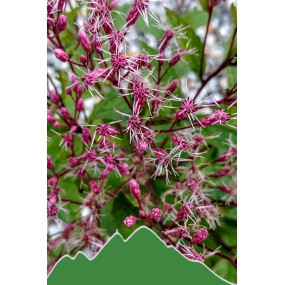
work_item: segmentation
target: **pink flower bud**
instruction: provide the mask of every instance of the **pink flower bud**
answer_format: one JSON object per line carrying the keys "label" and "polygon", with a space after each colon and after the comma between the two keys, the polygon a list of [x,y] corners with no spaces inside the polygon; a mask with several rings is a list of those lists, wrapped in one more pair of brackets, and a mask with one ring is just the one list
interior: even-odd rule
{"label": "pink flower bud", "polygon": [[54,90],[51,90],[50,94],[51,98],[51,101],[55,104],[57,105],[60,101],[59,97],[58,96]]}
{"label": "pink flower bud", "polygon": [[148,146],[147,142],[143,141],[139,141],[138,144],[138,149],[142,152],[147,151],[145,150],[149,147]]}
{"label": "pink flower bud", "polygon": [[90,189],[95,192],[98,191],[99,187],[99,185],[94,181],[90,181],[89,186],[90,184]]}
{"label": "pink flower bud", "polygon": [[53,169],[53,164],[50,156],[48,154],[47,157],[47,168],[49,169]]}
{"label": "pink flower bud", "polygon": [[52,116],[52,111],[51,113],[50,109],[47,109],[47,115]]}
{"label": "pink flower bud", "polygon": [[142,210],[139,211],[139,215],[141,218],[145,218],[146,216],[145,212]]}
{"label": "pink flower bud", "polygon": [[124,224],[128,227],[129,227],[135,224],[136,222],[136,217],[132,216],[128,216],[124,221]]}
{"label": "pink flower bud", "polygon": [[206,229],[199,229],[194,235],[193,234],[192,243],[197,244],[207,239],[208,234],[209,235]]}
{"label": "pink flower bud", "polygon": [[54,53],[57,59],[63,62],[65,62],[69,61],[69,57],[67,53],[61,49],[56,49],[55,48]]}
{"label": "pink flower bud", "polygon": [[116,165],[117,167],[120,171],[125,170],[129,167],[127,163],[123,162],[124,163],[119,163]]}
{"label": "pink flower bud", "polygon": [[54,204],[50,205],[47,209],[47,217],[55,217],[57,216],[58,210]]}
{"label": "pink flower bud", "polygon": [[131,194],[132,194],[134,198],[138,199],[141,195],[140,187],[139,186],[137,182],[133,179],[132,178],[129,182]]}
{"label": "pink flower bud", "polygon": [[238,193],[237,192],[236,188],[231,186],[226,186],[225,185],[218,187],[220,190],[228,194],[230,194],[230,196],[234,196]]}
{"label": "pink flower bud", "polygon": [[87,60],[85,56],[84,55],[80,55],[80,62],[84,64],[88,61]]}
{"label": "pink flower bud", "polygon": [[57,128],[60,127],[60,123],[58,122],[56,122],[52,125],[55,125],[53,126]]}
{"label": "pink flower bud", "polygon": [[48,182],[48,185],[53,186],[55,186],[57,184],[58,180],[56,177],[51,177]]}
{"label": "pink flower bud", "polygon": [[79,98],[79,99],[76,104],[76,110],[80,112],[84,110],[83,102],[84,104],[84,102],[82,98]]}
{"label": "pink flower bud", "polygon": [[86,129],[88,128],[82,130],[82,139],[87,145],[88,143],[91,138],[91,136],[90,129]]}
{"label": "pink flower bud", "polygon": [[165,30],[165,32],[162,38],[161,43],[159,49],[159,53],[165,52],[164,51],[167,45],[174,35],[174,32],[171,30]]}
{"label": "pink flower bud", "polygon": [[181,55],[178,51],[170,60],[169,62],[169,66],[173,66],[181,59]]}
{"label": "pink flower bud", "polygon": [[83,30],[79,29],[78,34],[78,38],[81,45],[83,49],[87,52],[89,52],[91,48],[91,43],[88,37],[88,36]]}
{"label": "pink flower bud", "polygon": [[68,161],[71,166],[75,166],[79,164],[79,163],[78,159],[71,157],[68,159]]}
{"label": "pink flower bud", "polygon": [[69,87],[65,87],[65,90],[67,94],[71,96],[72,94],[71,89]]}
{"label": "pink flower bud", "polygon": [[50,124],[54,125],[55,121],[56,122],[54,118],[52,116],[48,115],[47,116],[47,120]]}
{"label": "pink flower bud", "polygon": [[77,92],[77,88],[79,87],[78,81],[74,73],[73,75],[72,73],[71,80],[73,84],[73,89],[76,93]]}
{"label": "pink flower bud", "polygon": [[226,176],[230,174],[233,170],[233,168],[229,167],[225,167],[223,168],[215,173],[214,172],[213,177],[217,178]]}
{"label": "pink flower bud", "polygon": [[100,179],[104,180],[108,177],[109,173],[109,170],[107,168],[103,170],[100,176]]}
{"label": "pink flower bud", "polygon": [[54,204],[58,201],[58,195],[56,193],[52,192],[48,195],[50,196],[48,198],[49,202],[53,205]]}
{"label": "pink flower bud", "polygon": [[60,110],[62,114],[65,118],[66,119],[70,119],[70,114],[68,110],[64,107],[61,107]]}
{"label": "pink flower bud", "polygon": [[157,219],[161,217],[162,212],[161,210],[157,208],[153,208],[149,214],[149,217],[152,219]]}
{"label": "pink flower bud", "polygon": [[116,5],[117,5],[118,1],[119,0],[114,0],[109,4],[108,9],[109,10],[111,11]]}
{"label": "pink flower bud", "polygon": [[179,81],[177,80],[172,81],[168,86],[167,89],[167,93],[169,94],[173,94],[174,91],[175,93],[175,91],[179,86]]}
{"label": "pink flower bud", "polygon": [[56,27],[58,32],[64,31],[66,29],[67,23],[67,17],[64,15],[60,15],[57,21]]}
{"label": "pink flower bud", "polygon": [[77,93],[81,96],[83,93],[83,89],[81,85],[80,85],[78,86],[77,87]]}
{"label": "pink flower bud", "polygon": [[222,161],[223,162],[231,158],[232,157],[237,155],[237,148],[236,146],[232,146],[230,149],[219,157],[219,161]]}

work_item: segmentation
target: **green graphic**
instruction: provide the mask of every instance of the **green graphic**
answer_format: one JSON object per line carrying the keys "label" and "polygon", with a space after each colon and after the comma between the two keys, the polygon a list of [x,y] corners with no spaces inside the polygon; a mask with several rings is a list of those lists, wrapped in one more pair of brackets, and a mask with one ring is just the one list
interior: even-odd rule
{"label": "green graphic", "polygon": [[136,231],[125,241],[119,233],[114,234],[104,247],[93,260],[89,260],[84,254],[78,253],[73,259],[68,256],[62,257],[53,269],[48,277],[47,285],[61,285],[66,284],[70,285],[81,284],[122,284],[126,285],[130,284],[134,285],[147,284],[189,284],[202,285],[206,284],[217,285],[234,284],[223,280],[219,277],[203,264],[199,262],[189,260],[180,254],[177,250],[172,247],[167,247],[159,237],[149,229],[143,226]]}

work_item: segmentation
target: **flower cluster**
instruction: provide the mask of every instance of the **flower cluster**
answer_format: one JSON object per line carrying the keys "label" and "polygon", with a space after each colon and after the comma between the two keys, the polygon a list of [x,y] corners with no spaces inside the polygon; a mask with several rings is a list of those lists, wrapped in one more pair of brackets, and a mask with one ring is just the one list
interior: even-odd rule
{"label": "flower cluster", "polygon": [[[118,1],[92,0],[78,1],[85,11],[71,29],[67,20],[66,6],[73,7],[69,1],[47,1],[47,36],[56,59],[67,64],[66,79],[61,80],[61,90],[54,85],[48,92],[47,120],[49,136],[47,162],[48,175],[47,190],[47,215],[49,229],[55,226],[59,228],[55,236],[48,236],[48,253],[63,244],[61,255],[65,252],[72,254],[85,247],[91,256],[96,255],[107,239],[109,232],[101,226],[108,210],[101,211],[113,199],[112,215],[115,220],[118,207],[121,213],[127,213],[124,220],[117,221],[116,227],[136,227],[146,224],[160,234],[166,244],[175,246],[185,257],[203,262],[205,258],[212,255],[199,251],[200,246],[217,227],[226,208],[236,208],[236,162],[237,148],[231,136],[218,153],[215,147],[219,141],[224,142],[220,132],[235,133],[235,123],[229,123],[235,119],[236,99],[217,101],[213,95],[197,100],[207,80],[202,79],[202,87],[191,93],[189,89],[189,80],[173,76],[174,67],[191,57],[199,50],[182,45],[179,39],[192,40],[186,37],[187,26],[164,28],[164,34],[157,44],[157,54],[151,54],[144,50],[133,55],[129,50],[130,43],[129,34],[133,32],[137,20],[142,17],[146,25],[151,21],[161,22],[151,9],[153,2],[162,5],[162,1],[134,0],[130,10],[124,14],[116,10]],[[71,31],[78,41],[70,45],[65,37]],[[97,103],[93,112],[87,112],[87,103],[90,99]],[[115,15],[125,22],[121,27],[116,26]],[[212,8],[221,1],[210,1],[208,5]],[[119,195],[124,197],[125,204],[120,205]],[[182,92],[181,81],[187,92]]]}

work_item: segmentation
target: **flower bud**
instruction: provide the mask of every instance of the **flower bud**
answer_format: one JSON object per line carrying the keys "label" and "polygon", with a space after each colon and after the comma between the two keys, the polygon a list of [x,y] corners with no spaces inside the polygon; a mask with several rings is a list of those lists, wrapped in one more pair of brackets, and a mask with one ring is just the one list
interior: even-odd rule
{"label": "flower bud", "polygon": [[139,215],[141,218],[145,218],[146,216],[145,212],[142,210],[140,212],[139,210]]}
{"label": "flower bud", "polygon": [[59,122],[55,122],[53,125],[55,126],[53,127],[59,128],[60,127],[60,123]]}
{"label": "flower bud", "polygon": [[65,87],[65,92],[69,95],[71,96],[72,94],[71,89],[69,87]]}
{"label": "flower bud", "polygon": [[58,200],[58,195],[56,193],[52,192],[49,194],[49,195],[48,199],[51,204],[54,205]]}
{"label": "flower bud", "polygon": [[225,167],[223,168],[215,173],[214,172],[213,177],[217,178],[226,176],[230,174],[233,170],[233,168],[229,167]]}
{"label": "flower bud", "polygon": [[177,53],[171,58],[169,62],[169,66],[173,66],[181,59],[181,55],[179,52]]}
{"label": "flower bud", "polygon": [[157,208],[153,208],[150,213],[149,216],[151,219],[157,219],[161,217],[162,212],[161,210]]}
{"label": "flower bud", "polygon": [[86,129],[88,128],[82,130],[82,139],[87,145],[88,143],[91,138],[91,136],[90,129]]}
{"label": "flower bud", "polygon": [[119,0],[114,0],[109,4],[108,9],[109,10],[111,11],[116,5],[117,5],[118,1]]}
{"label": "flower bud", "polygon": [[89,52],[91,48],[91,43],[89,39],[87,34],[83,31],[80,29],[78,32],[78,38],[81,45],[83,49],[87,52]]}
{"label": "flower bud", "polygon": [[179,86],[179,82],[177,79],[173,81],[168,85],[167,90],[167,94],[173,94]]}
{"label": "flower bud", "polygon": [[66,119],[70,119],[70,114],[68,110],[64,107],[61,107],[60,110],[62,114]]}
{"label": "flower bud", "polygon": [[119,163],[116,165],[117,167],[120,171],[124,171],[125,170],[129,167],[127,163],[123,162],[124,163]]}
{"label": "flower bud", "polygon": [[47,157],[47,168],[49,169],[53,169],[53,164],[50,156],[48,154]]}
{"label": "flower bud", "polygon": [[77,92],[80,97],[83,93],[83,89],[81,85],[77,86]]}
{"label": "flower bud", "polygon": [[72,157],[71,156],[68,160],[69,163],[72,167],[78,165],[79,163],[78,159]]}
{"label": "flower bud", "polygon": [[87,60],[85,56],[84,55],[80,55],[80,62],[84,64],[88,61]]}
{"label": "flower bud", "polygon": [[135,224],[136,222],[136,217],[132,216],[128,216],[124,221],[124,224],[128,227],[129,227]]}
{"label": "flower bud", "polygon": [[65,62],[69,61],[69,57],[67,53],[61,49],[55,49],[54,51],[54,55],[55,55],[57,59],[63,62]]}
{"label": "flower bud", "polygon": [[231,158],[232,157],[237,155],[237,148],[236,146],[232,146],[230,149],[219,157],[219,161],[223,162]]}
{"label": "flower bud", "polygon": [[58,180],[56,177],[51,177],[48,182],[48,185],[53,186],[55,186],[57,184]]}
{"label": "flower bud", "polygon": [[60,101],[59,97],[58,96],[54,90],[51,90],[50,94],[51,98],[51,101],[55,104],[57,105]]}
{"label": "flower bud", "polygon": [[76,110],[80,112],[84,110],[83,104],[84,102],[82,98],[79,98],[76,104]]}
{"label": "flower bud", "polygon": [[73,84],[73,88],[74,92],[77,92],[77,88],[79,87],[78,81],[74,73],[73,73],[71,77],[71,80]]}
{"label": "flower bud", "polygon": [[67,23],[67,17],[64,15],[60,15],[57,21],[56,27],[58,32],[64,31],[66,29]]}
{"label": "flower bud", "polygon": [[47,115],[47,120],[50,124],[55,125],[53,124],[57,121],[52,117],[54,116]]}
{"label": "flower bud", "polygon": [[134,198],[138,199],[141,195],[140,187],[139,186],[137,182],[133,179],[131,179],[129,183],[130,187],[131,194],[132,194]]}
{"label": "flower bud", "polygon": [[108,176],[109,174],[109,170],[108,169],[104,169],[101,174],[99,179],[105,180]]}
{"label": "flower bud", "polygon": [[99,185],[94,181],[90,181],[90,185],[89,183],[90,187],[90,189],[95,192],[98,191],[99,187]]}
{"label": "flower bud", "polygon": [[209,235],[206,229],[199,229],[194,235],[193,234],[192,243],[197,244],[207,239],[208,234]]}
{"label": "flower bud", "polygon": [[139,141],[138,144],[138,149],[142,152],[146,151],[147,147],[148,149],[148,144],[144,141]]}

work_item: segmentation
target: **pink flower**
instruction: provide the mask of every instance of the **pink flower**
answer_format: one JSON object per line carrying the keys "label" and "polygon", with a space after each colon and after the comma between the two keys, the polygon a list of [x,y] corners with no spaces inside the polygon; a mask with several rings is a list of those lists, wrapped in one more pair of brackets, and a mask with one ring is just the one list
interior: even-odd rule
{"label": "pink flower", "polygon": [[128,216],[124,221],[124,224],[128,227],[129,227],[135,224],[136,222],[136,217],[132,216]]}
{"label": "pink flower", "polygon": [[157,219],[161,217],[162,212],[161,210],[157,208],[153,208],[149,214],[149,217],[152,219]]}

